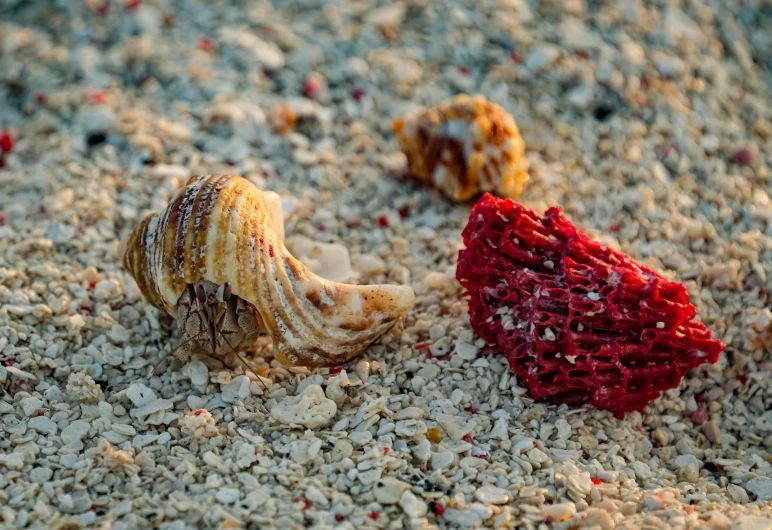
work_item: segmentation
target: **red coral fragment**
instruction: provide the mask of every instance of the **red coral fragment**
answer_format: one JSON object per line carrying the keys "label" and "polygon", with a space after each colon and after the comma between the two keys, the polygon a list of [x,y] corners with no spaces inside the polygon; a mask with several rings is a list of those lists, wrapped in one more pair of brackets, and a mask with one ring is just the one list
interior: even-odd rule
{"label": "red coral fragment", "polygon": [[707,412],[705,408],[700,408],[691,415],[691,420],[694,425],[701,425],[706,422],[709,418]]}
{"label": "red coral fragment", "polygon": [[739,165],[750,165],[753,160],[753,155],[751,151],[744,148],[736,150],[732,157],[732,162],[733,162]]}
{"label": "red coral fragment", "polygon": [[0,134],[0,151],[3,153],[12,153],[14,145],[14,141],[12,136],[8,130],[3,130]]}
{"label": "red coral fragment", "polygon": [[457,277],[469,298],[469,311],[474,331],[504,355],[521,383],[534,398],[575,405],[587,402],[616,412],[619,417],[629,411],[640,410],[663,391],[676,387],[688,370],[707,362],[714,363],[725,346],[701,323],[694,320],[696,312],[683,285],[668,280],[624,254],[589,238],[575,227],[556,206],[542,216],[520,205],[485,194],[473,208],[463,235],[466,248],[459,253]]}

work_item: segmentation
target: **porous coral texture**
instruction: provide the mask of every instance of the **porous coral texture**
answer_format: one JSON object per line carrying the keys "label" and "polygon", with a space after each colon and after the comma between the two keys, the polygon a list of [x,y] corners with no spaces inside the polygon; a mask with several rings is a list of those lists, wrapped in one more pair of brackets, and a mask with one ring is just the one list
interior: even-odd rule
{"label": "porous coral texture", "polygon": [[592,239],[576,228],[557,207],[550,208],[543,217],[524,206],[486,194],[474,207],[463,235],[466,248],[460,252],[457,276],[469,297],[469,310],[474,330],[507,358],[512,369],[534,398],[569,404],[590,403],[622,413],[641,409],[664,390],[676,388],[687,371],[706,362],[714,363],[725,346],[700,322],[694,320],[696,312],[683,285],[670,281],[626,255]]}

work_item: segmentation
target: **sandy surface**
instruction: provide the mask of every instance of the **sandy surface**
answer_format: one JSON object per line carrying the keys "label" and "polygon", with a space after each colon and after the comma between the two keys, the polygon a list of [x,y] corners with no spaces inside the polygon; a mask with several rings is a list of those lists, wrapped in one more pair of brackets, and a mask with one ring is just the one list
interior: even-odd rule
{"label": "sandy surface", "polygon": [[[0,528],[389,528],[699,528],[772,529],[772,312],[772,252],[770,66],[772,60],[769,6],[712,0],[662,3],[504,0],[377,2],[240,2],[16,2],[0,3],[0,129],[7,129],[0,181]],[[582,229],[686,285],[700,317],[728,347],[717,364],[696,370],[675,390],[620,421],[607,412],[532,403],[499,356],[480,358],[454,272],[469,204],[454,205],[436,192],[398,179],[406,164],[391,130],[392,118],[460,93],[481,93],[513,114],[525,141],[531,179],[521,201],[538,211],[556,203]],[[312,266],[354,281],[410,284],[418,298],[402,332],[396,329],[338,374],[280,367],[265,346],[250,359],[258,370],[268,368],[267,390],[232,359],[199,358],[183,367],[169,362],[152,377],[152,367],[179,343],[174,323],[147,304],[116,258],[117,242],[148,212],[162,208],[189,174],[236,173],[285,197],[290,248],[307,257],[319,242],[341,245],[351,252],[351,271],[339,258]],[[324,391],[339,402],[321,426],[284,423],[309,396],[325,401]],[[300,115],[290,132],[286,116]]]}

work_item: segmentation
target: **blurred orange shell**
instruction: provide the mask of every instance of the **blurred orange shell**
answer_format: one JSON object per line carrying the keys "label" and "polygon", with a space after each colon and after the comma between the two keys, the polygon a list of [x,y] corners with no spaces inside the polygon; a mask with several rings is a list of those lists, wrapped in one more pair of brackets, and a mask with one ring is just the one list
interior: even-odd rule
{"label": "blurred orange shell", "polygon": [[520,195],[528,179],[528,164],[524,156],[525,146],[513,117],[502,108],[480,96],[472,97],[462,94],[450,101],[442,103],[435,108],[397,118],[393,124],[393,129],[408,160],[410,176],[431,184],[456,201],[465,201],[483,192],[490,192],[505,198],[515,198]]}

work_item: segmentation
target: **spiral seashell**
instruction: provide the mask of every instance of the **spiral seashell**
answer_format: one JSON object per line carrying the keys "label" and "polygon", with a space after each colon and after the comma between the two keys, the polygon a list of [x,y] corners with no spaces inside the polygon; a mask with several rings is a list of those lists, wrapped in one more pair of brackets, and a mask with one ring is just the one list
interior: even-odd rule
{"label": "spiral seashell", "polygon": [[135,279],[147,300],[181,321],[180,301],[184,300],[189,307],[195,297],[192,286],[203,285],[211,296],[215,287],[229,284],[246,316],[253,308],[259,328],[273,337],[275,357],[286,364],[310,366],[330,366],[343,363],[358,355],[371,343],[402,319],[414,304],[415,297],[410,287],[389,285],[355,286],[328,281],[310,272],[306,266],[291,255],[282,243],[283,219],[275,201],[270,205],[264,193],[243,177],[219,175],[193,177],[163,211],[146,217],[122,243],[121,252],[124,266]]}
{"label": "spiral seashell", "polygon": [[525,146],[513,117],[502,108],[480,96],[471,97],[461,94],[452,100],[441,104],[436,108],[398,118],[393,122],[393,129],[408,160],[410,175],[419,180],[430,183],[456,201],[465,201],[482,192],[490,192],[505,198],[515,198],[520,195],[528,179],[527,169],[528,165],[524,155]]}

